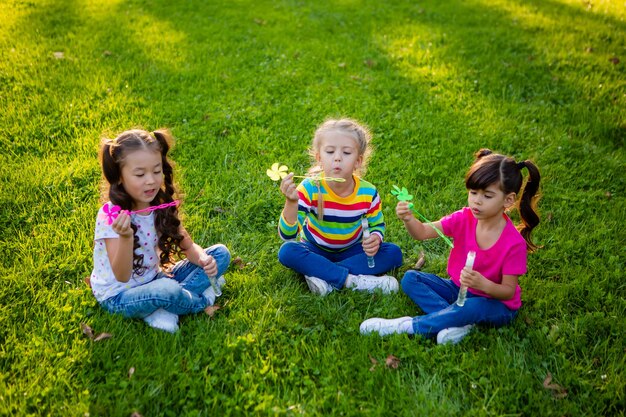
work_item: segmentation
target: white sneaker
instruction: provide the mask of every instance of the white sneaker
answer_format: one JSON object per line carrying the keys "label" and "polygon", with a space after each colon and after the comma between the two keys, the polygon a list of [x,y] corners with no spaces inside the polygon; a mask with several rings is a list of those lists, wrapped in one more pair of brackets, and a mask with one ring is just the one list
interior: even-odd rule
{"label": "white sneaker", "polygon": [[170,333],[174,333],[179,330],[178,321],[178,315],[167,311],[162,308],[160,308],[155,311],[143,319],[149,326],[158,329],[163,330]]}
{"label": "white sneaker", "polygon": [[319,278],[311,276],[305,276],[306,282],[311,292],[320,296],[324,296],[333,291],[333,287],[327,282]]}
{"label": "white sneaker", "polygon": [[475,325],[471,324],[461,327],[452,327],[444,329],[438,332],[437,337],[437,344],[444,344],[448,343],[455,344],[459,342],[473,329]]}
{"label": "white sneaker", "polygon": [[360,334],[378,333],[380,336],[384,336],[392,334],[396,334],[409,333],[409,329],[412,324],[412,317],[408,316],[400,317],[401,318],[391,319],[373,318],[365,320],[360,326]]}
{"label": "white sneaker", "polygon": [[384,294],[388,294],[393,292],[397,292],[399,288],[398,281],[393,277],[385,275],[384,276],[364,275],[351,275],[350,279],[349,288],[356,290],[360,290],[372,292],[376,289],[381,289]]}

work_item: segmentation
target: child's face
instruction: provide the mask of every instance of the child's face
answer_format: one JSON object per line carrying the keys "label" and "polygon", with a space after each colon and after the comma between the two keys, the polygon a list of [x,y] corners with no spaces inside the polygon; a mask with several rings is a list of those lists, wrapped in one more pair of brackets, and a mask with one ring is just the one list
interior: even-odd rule
{"label": "child's face", "polygon": [[133,200],[133,210],[148,208],[163,184],[163,177],[161,155],[159,152],[147,150],[139,150],[129,153],[125,159],[121,171],[121,181],[126,191]]}
{"label": "child's face", "polygon": [[503,212],[515,202],[515,193],[505,194],[496,182],[483,190],[476,190],[470,189],[468,192],[468,204],[475,218],[479,220],[483,220],[492,218],[495,216],[501,216]]}
{"label": "child's face", "polygon": [[359,168],[362,162],[362,157],[358,151],[357,143],[352,137],[344,135],[338,132],[328,132],[321,140],[319,150],[316,157],[320,163],[324,172],[325,176],[339,178],[350,179],[357,168]]}

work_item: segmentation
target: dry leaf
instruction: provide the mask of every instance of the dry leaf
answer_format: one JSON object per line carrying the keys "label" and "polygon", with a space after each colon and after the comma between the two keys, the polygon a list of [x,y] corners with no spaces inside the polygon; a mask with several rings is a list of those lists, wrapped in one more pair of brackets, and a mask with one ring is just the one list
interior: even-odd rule
{"label": "dry leaf", "polygon": [[64,59],[65,57],[64,58],[64,53],[62,52],[54,52],[53,54],[54,58],[59,59]]}
{"label": "dry leaf", "polygon": [[388,367],[395,369],[397,369],[400,363],[400,359],[399,359],[393,355],[389,355],[386,359],[385,361],[385,365]]}
{"label": "dry leaf", "polygon": [[84,334],[92,340],[94,339],[94,336],[93,331],[91,328],[91,327],[84,323],[80,323],[82,324],[80,325],[83,333]]}
{"label": "dry leaf", "polygon": [[373,372],[375,369],[378,363],[378,362],[375,358],[370,355],[368,355],[369,358],[372,364],[372,365],[369,370],[371,372]]}
{"label": "dry leaf", "polygon": [[255,18],[254,21],[257,25],[262,26],[266,24],[267,22],[266,20]]}
{"label": "dry leaf", "polygon": [[214,305],[212,306],[207,306],[204,310],[207,315],[212,318],[215,314],[218,309],[222,308],[218,305]]}
{"label": "dry leaf", "polygon": [[136,411],[132,413],[131,416],[132,417],[144,417],[138,412]]}
{"label": "dry leaf", "polygon": [[543,382],[543,387],[549,390],[551,390],[552,394],[555,398],[561,399],[567,396],[567,390],[561,386],[555,383],[552,383],[552,373],[548,372],[546,377]]}
{"label": "dry leaf", "polygon": [[92,340],[95,342],[99,342],[99,341],[107,339],[113,337],[113,335],[109,333],[100,333]]}
{"label": "dry leaf", "polygon": [[612,197],[612,193],[609,191],[608,190],[605,194],[605,196],[607,199],[611,199]]}
{"label": "dry leaf", "polygon": [[615,65],[619,64],[620,62],[619,58],[617,57],[613,57],[609,59],[609,62],[613,63]]}
{"label": "dry leaf", "polygon": [[128,378],[130,379],[133,375],[135,371],[135,368],[134,367],[130,367],[128,371]]}
{"label": "dry leaf", "polygon": [[241,257],[238,256],[231,262],[240,269],[244,269],[249,264],[248,262],[244,262]]}
{"label": "dry leaf", "polygon": [[364,62],[364,63],[367,67],[371,68],[375,66],[376,66],[376,62],[374,60],[370,59],[366,59]]}
{"label": "dry leaf", "polygon": [[346,63],[344,62],[342,62],[338,64],[339,69],[340,68],[344,68],[346,67]]}
{"label": "dry leaf", "polygon": [[84,281],[86,285],[90,288],[91,288],[90,277],[88,276],[84,278]]}
{"label": "dry leaf", "polygon": [[414,267],[415,270],[419,270],[424,266],[425,262],[425,255],[424,251],[421,251],[418,259]]}

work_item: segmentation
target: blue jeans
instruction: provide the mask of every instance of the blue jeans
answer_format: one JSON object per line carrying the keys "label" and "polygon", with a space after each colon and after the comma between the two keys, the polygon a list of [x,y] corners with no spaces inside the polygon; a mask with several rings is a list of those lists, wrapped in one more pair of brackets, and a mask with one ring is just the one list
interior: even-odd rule
{"label": "blue jeans", "polygon": [[367,258],[361,245],[357,244],[347,250],[339,252],[327,252],[310,243],[305,241],[298,242],[294,241],[287,241],[281,247],[278,254],[280,263],[304,275],[316,277],[325,281],[335,288],[342,289],[349,274],[359,275],[357,274],[376,275],[385,273],[402,265],[402,253],[399,247],[394,244],[383,242],[374,257],[375,263],[375,268],[368,268]]}
{"label": "blue jeans", "polygon": [[417,271],[411,270],[406,272],[401,282],[402,290],[427,314],[413,318],[413,325],[414,333],[429,336],[433,336],[443,329],[451,327],[460,327],[470,324],[487,324],[499,327],[510,323],[517,316],[517,311],[509,310],[501,301],[472,294],[468,292],[464,306],[460,307],[456,305],[459,289],[450,279],[443,279],[436,275]]}
{"label": "blue jeans", "polygon": [[[211,285],[208,277],[202,268],[186,260],[182,260],[173,267],[169,275],[164,272],[160,272],[155,279],[143,285],[131,288],[101,302],[102,307],[111,313],[121,314],[126,317],[133,318],[143,318],[160,308],[179,315],[201,312],[210,302],[201,294]],[[218,267],[218,276],[223,275],[230,263],[230,252],[223,244],[217,244],[205,249],[206,253],[214,258]]]}

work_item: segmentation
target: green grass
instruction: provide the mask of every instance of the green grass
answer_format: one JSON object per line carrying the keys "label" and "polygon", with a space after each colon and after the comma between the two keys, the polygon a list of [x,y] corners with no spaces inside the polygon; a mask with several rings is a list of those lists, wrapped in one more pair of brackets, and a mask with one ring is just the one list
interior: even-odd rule
{"label": "green grass", "polygon": [[[626,280],[625,267],[626,7],[619,1],[538,0],[394,1],[205,1],[5,0],[0,5],[0,241],[2,246],[0,300],[0,415],[148,416],[261,415],[625,415]],[[524,306],[512,327],[475,331],[458,346],[440,346],[423,338],[359,336],[358,327],[363,318],[419,314],[407,296],[340,292],[321,299],[311,295],[296,274],[278,264],[276,222],[283,203],[279,190],[263,173],[276,160],[304,173],[309,163],[306,151],[314,128],[328,116],[351,116],[368,124],[374,132],[375,153],[366,176],[382,192],[389,240],[401,245],[406,259],[398,277],[426,251],[426,271],[444,274],[448,247],[441,241],[413,242],[393,214],[392,184],[408,187],[420,211],[433,220],[466,204],[463,175],[480,146],[535,161],[543,173],[542,221],[535,238],[544,248],[529,257],[529,272],[522,280]],[[184,198],[185,225],[202,246],[222,242],[249,265],[230,269],[220,311],[211,319],[203,315],[183,317],[178,335],[154,331],[139,320],[124,320],[101,310],[82,281],[90,273],[94,216],[99,206],[97,146],[102,135],[113,135],[134,126],[171,128],[178,141],[173,154]],[[114,337],[95,343],[82,335],[81,322]],[[560,399],[542,385],[549,372],[568,395]],[[384,366],[389,354],[401,359],[397,370]]]}

